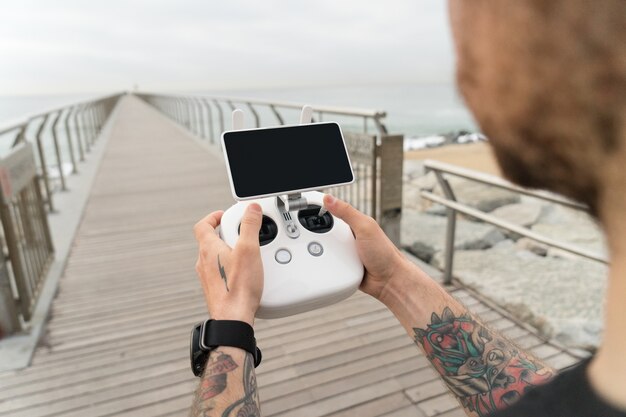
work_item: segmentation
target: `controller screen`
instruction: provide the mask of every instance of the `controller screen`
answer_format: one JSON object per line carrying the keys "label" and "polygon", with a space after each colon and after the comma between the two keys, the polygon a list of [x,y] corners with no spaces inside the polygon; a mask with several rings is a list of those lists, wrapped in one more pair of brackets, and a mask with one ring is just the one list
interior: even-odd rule
{"label": "controller screen", "polygon": [[224,147],[234,190],[237,197],[242,199],[310,189],[321,189],[329,186],[349,183],[353,181],[353,174],[346,148],[339,126],[335,123],[319,123],[305,125],[225,132],[223,136]]}

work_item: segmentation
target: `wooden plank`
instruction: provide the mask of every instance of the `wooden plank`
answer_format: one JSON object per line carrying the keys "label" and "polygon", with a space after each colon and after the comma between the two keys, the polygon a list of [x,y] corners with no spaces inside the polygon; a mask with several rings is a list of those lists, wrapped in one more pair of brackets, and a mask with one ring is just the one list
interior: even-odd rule
{"label": "wooden plank", "polygon": [[[393,412],[406,407],[410,406],[410,402],[400,393],[394,393],[389,395],[370,401],[359,404],[356,406],[334,413],[327,415],[330,417],[351,417],[355,416],[364,417],[375,417],[383,415],[388,415],[389,412]],[[412,417],[420,416],[414,408],[413,413],[409,415]],[[396,414],[397,417],[400,414]]]}
{"label": "wooden plank", "polygon": [[421,402],[417,405],[420,409],[426,416],[430,417],[435,416],[454,409],[459,406],[458,402],[450,393],[445,393],[440,395]]}

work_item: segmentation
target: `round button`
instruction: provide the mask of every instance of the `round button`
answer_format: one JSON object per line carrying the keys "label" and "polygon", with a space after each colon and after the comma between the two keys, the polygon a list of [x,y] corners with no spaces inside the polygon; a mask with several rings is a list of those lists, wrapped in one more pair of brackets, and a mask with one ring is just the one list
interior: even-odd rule
{"label": "round button", "polygon": [[286,249],[279,249],[276,253],[275,255],[275,259],[278,263],[282,264],[286,264],[290,262],[292,257],[290,252]]}
{"label": "round button", "polygon": [[291,224],[290,223],[287,227],[287,231],[290,233],[295,233],[297,229],[296,229],[295,225]]}
{"label": "round button", "polygon": [[317,257],[322,255],[323,253],[323,248],[321,244],[317,242],[311,242],[308,246],[308,250],[310,254]]}

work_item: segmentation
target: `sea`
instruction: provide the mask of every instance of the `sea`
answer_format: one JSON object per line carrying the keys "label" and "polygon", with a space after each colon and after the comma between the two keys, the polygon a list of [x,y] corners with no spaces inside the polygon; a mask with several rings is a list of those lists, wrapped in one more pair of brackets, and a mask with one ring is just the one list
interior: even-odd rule
{"label": "sea", "polygon": [[[385,123],[390,133],[401,133],[405,135],[405,149],[415,149],[425,147],[437,142],[440,135],[462,131],[477,132],[476,124],[453,84],[398,84],[285,88],[233,90],[207,90],[181,91],[180,94],[207,94],[285,101],[307,104],[383,110],[387,113]],[[49,109],[96,97],[103,94],[86,93],[78,94],[16,96],[0,96],[0,128]],[[293,122],[297,122],[297,114],[287,114],[285,118],[294,118]],[[331,120],[330,115],[326,120]]]}

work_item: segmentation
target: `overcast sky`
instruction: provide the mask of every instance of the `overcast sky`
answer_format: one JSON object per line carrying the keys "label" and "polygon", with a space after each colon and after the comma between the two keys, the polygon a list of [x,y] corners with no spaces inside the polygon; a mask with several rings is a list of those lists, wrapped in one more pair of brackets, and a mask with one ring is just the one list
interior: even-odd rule
{"label": "overcast sky", "polygon": [[136,83],[141,90],[164,91],[187,91],[329,85],[452,82],[453,56],[445,0],[389,0],[381,1],[345,0],[317,0],[313,1],[245,0],[110,0],[104,1],[62,0],[14,1],[0,0],[0,95],[101,92],[129,89]]}

